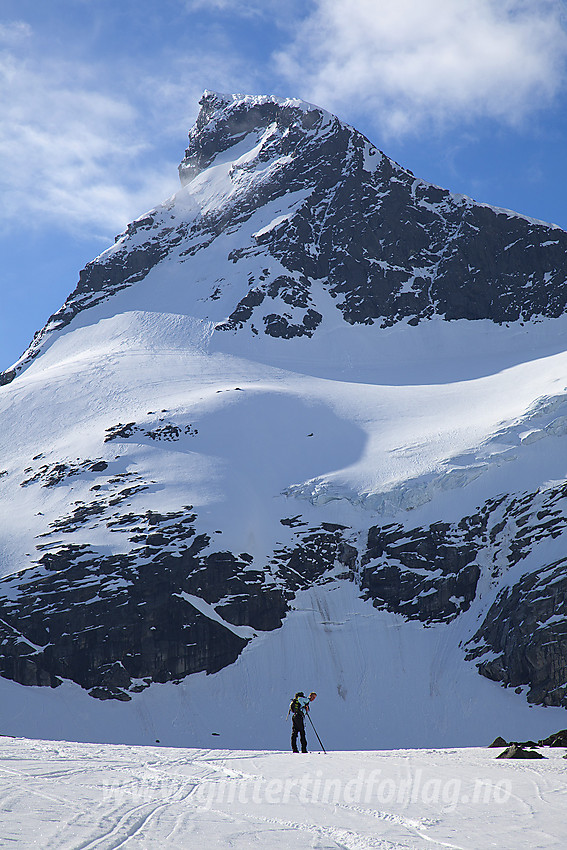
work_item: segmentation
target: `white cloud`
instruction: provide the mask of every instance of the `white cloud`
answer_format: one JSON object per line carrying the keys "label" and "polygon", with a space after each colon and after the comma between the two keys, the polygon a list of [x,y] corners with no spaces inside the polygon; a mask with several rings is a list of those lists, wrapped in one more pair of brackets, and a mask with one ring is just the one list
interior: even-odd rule
{"label": "white cloud", "polygon": [[316,10],[304,20],[292,44],[276,56],[280,71],[309,100],[332,109],[355,114],[374,112],[376,126],[385,133],[403,134],[421,129],[425,121],[442,123],[488,117],[511,123],[518,122],[534,109],[552,99],[563,82],[567,49],[567,38],[562,23],[560,0],[393,0],[318,0]]}
{"label": "white cloud", "polygon": [[227,11],[239,14],[248,15],[253,10],[258,11],[257,4],[246,2],[242,2],[242,0],[185,0],[185,7],[189,12],[200,11],[214,12],[215,11]]}
{"label": "white cloud", "polygon": [[189,13],[202,13],[208,22],[222,24],[230,17],[266,27],[292,32],[297,29],[298,20],[306,16],[313,5],[313,0],[258,0],[183,0],[184,9]]}
{"label": "white cloud", "polygon": [[[221,44],[222,53],[192,51],[189,57],[170,55],[168,64],[154,73],[132,63],[125,69],[116,64],[107,69],[87,63],[79,64],[16,50],[11,43],[0,55],[0,228],[43,225],[49,222],[69,230],[92,233],[106,240],[132,220],[179,189],[177,165],[183,155],[186,135],[197,114],[199,97],[206,86],[230,87],[237,62]],[[237,69],[242,79],[247,79],[244,70]]]}
{"label": "white cloud", "polygon": [[210,13],[221,12],[227,12],[239,16],[246,17],[257,16],[262,17],[287,16],[298,11],[300,0],[288,0],[284,3],[279,0],[185,0],[185,8],[190,12],[202,11]]}
{"label": "white cloud", "polygon": [[136,109],[121,97],[99,91],[92,85],[92,71],[63,63],[31,63],[8,53],[0,54],[0,188],[3,200],[0,222],[21,225],[22,221],[46,218],[66,227],[94,229],[106,236],[123,227],[125,223],[162,198],[150,195],[164,179],[153,171],[146,174],[135,174],[134,164],[147,145],[137,133],[140,122]]}
{"label": "white cloud", "polygon": [[[188,42],[183,53],[165,45],[152,55],[108,55],[103,59],[64,60],[46,40],[40,44],[26,22],[0,22],[0,228],[51,221],[69,229],[90,230],[106,238],[177,189],[176,167],[203,88],[260,93],[275,89],[280,93],[304,97],[354,120],[374,114],[377,129],[391,133],[415,131],[426,123],[471,120],[488,116],[513,123],[552,98],[562,83],[567,39],[561,26],[559,0],[324,0],[305,3],[294,0],[210,0],[178,0],[185,10],[208,9],[211,17],[207,38]],[[238,25],[224,28],[216,23],[223,10],[245,16],[257,12],[256,20],[270,21],[269,35],[296,32],[287,49],[278,54],[276,70],[240,44]]]}
{"label": "white cloud", "polygon": [[4,22],[0,22],[0,43],[5,45],[16,44],[29,37],[32,32],[31,27],[25,21],[6,21]]}

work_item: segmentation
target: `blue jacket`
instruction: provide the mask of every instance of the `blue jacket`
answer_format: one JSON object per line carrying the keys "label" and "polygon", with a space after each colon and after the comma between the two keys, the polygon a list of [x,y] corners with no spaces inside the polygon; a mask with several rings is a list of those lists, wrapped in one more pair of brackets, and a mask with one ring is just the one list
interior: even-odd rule
{"label": "blue jacket", "polygon": [[297,700],[300,705],[301,711],[304,716],[307,712],[311,701],[308,697],[297,697]]}

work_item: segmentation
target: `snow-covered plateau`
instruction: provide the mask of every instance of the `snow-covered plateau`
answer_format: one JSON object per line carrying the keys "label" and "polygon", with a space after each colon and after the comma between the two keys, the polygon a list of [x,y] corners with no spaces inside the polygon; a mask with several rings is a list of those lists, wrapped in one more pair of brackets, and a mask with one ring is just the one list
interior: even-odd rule
{"label": "snow-covered plateau", "polygon": [[320,850],[422,850],[426,848],[525,850],[565,847],[564,799],[567,792],[567,767],[562,750],[546,750],[546,761],[499,761],[493,749],[435,749],[294,754],[274,751],[111,746],[2,738],[0,829],[3,846],[49,850],[146,850],[150,848],[219,848],[279,850],[316,848]]}
{"label": "snow-covered plateau", "polygon": [[[287,706],[295,690],[316,690],[321,735],[331,750],[485,746],[498,734],[514,740],[542,738],[567,725],[567,558],[563,542],[567,524],[567,234],[558,228],[476,202],[419,180],[334,116],[300,101],[205,94],[180,170],[180,192],[128,226],[116,243],[81,271],[78,285],[15,365],[0,375],[0,726],[2,734],[67,741],[231,749],[288,747]],[[478,762],[458,752],[468,782]],[[498,812],[520,810],[523,790]],[[341,840],[344,847],[372,846],[363,837]],[[333,826],[326,822],[317,833],[324,844]],[[427,840],[418,828],[408,847]],[[188,770],[207,758],[192,753]],[[384,816],[387,828],[407,828]]]}

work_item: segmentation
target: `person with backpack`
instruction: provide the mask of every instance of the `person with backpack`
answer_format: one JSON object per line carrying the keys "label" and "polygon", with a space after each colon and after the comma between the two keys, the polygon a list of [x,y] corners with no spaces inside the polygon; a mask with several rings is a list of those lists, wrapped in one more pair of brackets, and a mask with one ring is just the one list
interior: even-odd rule
{"label": "person with backpack", "polygon": [[297,692],[291,702],[289,711],[292,715],[292,725],[291,744],[293,752],[299,752],[297,745],[297,738],[300,737],[301,749],[301,753],[307,753],[307,742],[305,733],[304,716],[308,713],[310,704],[317,696],[316,692],[311,692],[309,697],[305,697],[304,692]]}

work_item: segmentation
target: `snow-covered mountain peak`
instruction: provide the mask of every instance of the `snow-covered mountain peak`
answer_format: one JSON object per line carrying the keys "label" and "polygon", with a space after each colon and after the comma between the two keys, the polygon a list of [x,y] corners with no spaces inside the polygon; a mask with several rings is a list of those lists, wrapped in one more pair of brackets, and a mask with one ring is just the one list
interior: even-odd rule
{"label": "snow-covered mountain peak", "polygon": [[189,140],[185,155],[179,167],[180,182],[185,185],[227,151],[242,144],[247,138],[249,142],[255,137],[255,143],[248,146],[253,148],[261,141],[260,148],[272,137],[292,133],[293,140],[296,145],[303,134],[316,132],[333,120],[338,123],[338,119],[318,107],[298,99],[264,95],[223,94],[206,90],[200,101],[200,110],[194,126],[189,133]]}
{"label": "snow-covered mountain peak", "polygon": [[205,92],[180,170],[182,188],[173,198],[132,222],[112,247],[83,269],[75,290],[49,321],[14,368],[0,375],[0,383],[7,383],[62,333],[125,311],[147,310],[192,316],[215,325],[215,348],[225,350],[251,350],[272,362],[283,357],[295,361],[306,340],[318,340],[312,351],[330,334],[339,360],[345,362],[347,352],[365,351],[382,337],[366,329],[420,324],[432,318],[488,320],[495,323],[526,321],[535,316],[561,316],[567,301],[567,236],[563,231],[474,201],[420,180],[379,151],[361,133],[320,108],[296,99]]}
{"label": "snow-covered mountain peak", "polygon": [[[206,93],[180,171],[183,186],[173,197],[133,221],[113,245],[81,271],[78,285],[13,369],[0,377],[0,672],[21,683],[57,685],[68,678],[103,700],[137,700],[155,682],[176,682],[195,673],[219,674],[202,694],[205,715],[228,681],[247,680],[253,693],[264,671],[278,668],[285,696],[321,676],[337,717],[356,729],[368,727],[378,693],[371,645],[396,665],[382,676],[391,683],[392,741],[399,740],[397,696],[407,693],[406,670],[414,671],[409,715],[438,693],[443,717],[458,688],[483,700],[495,680],[528,688],[531,702],[567,706],[567,582],[561,534],[567,527],[566,402],[567,233],[463,197],[415,178],[341,120],[300,100]],[[297,647],[313,646],[298,685]],[[452,711],[442,734],[461,728],[461,715]],[[404,639],[393,652],[388,639],[403,625]],[[451,644],[451,664],[436,651]],[[467,655],[485,675],[482,687]]]}

